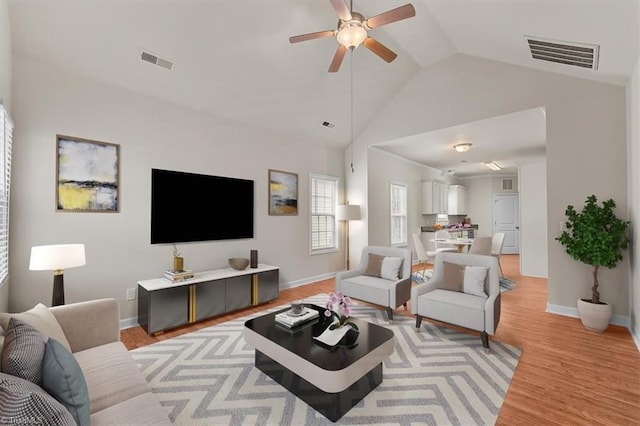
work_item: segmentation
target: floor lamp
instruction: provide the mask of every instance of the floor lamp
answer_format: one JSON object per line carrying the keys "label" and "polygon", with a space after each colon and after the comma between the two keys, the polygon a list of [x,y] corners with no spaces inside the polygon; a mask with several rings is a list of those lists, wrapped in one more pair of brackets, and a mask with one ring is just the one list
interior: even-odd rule
{"label": "floor lamp", "polygon": [[84,244],[63,244],[59,245],[36,246],[32,247],[29,268],[31,270],[50,270],[54,271],[52,306],[65,305],[64,292],[63,275],[64,269],[85,265],[85,249]]}
{"label": "floor lamp", "polygon": [[346,247],[346,270],[350,269],[349,268],[349,221],[356,220],[360,220],[361,218],[360,205],[344,204],[346,205],[338,205],[336,211],[336,216],[337,220],[341,221],[345,221]]}

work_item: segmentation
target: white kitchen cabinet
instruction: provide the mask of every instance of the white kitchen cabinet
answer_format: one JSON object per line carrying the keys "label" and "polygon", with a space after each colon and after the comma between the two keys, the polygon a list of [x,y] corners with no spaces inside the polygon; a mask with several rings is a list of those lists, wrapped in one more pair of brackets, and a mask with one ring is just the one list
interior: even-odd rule
{"label": "white kitchen cabinet", "polygon": [[468,214],[467,207],[467,202],[468,188],[460,185],[450,185],[448,188],[448,214],[453,215],[464,215]]}
{"label": "white kitchen cabinet", "polygon": [[422,182],[422,214],[447,214],[448,196],[448,185],[444,183],[434,181]]}

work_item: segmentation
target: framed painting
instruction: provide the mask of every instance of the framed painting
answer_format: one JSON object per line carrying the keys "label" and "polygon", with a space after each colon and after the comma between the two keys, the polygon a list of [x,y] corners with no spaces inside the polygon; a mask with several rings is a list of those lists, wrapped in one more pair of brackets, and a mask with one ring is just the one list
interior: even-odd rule
{"label": "framed painting", "polygon": [[283,216],[290,215],[298,215],[298,174],[269,169],[269,215],[279,215]]}
{"label": "framed painting", "polygon": [[57,135],[56,140],[56,210],[62,212],[119,212],[119,145],[115,144],[94,141],[67,136]]}

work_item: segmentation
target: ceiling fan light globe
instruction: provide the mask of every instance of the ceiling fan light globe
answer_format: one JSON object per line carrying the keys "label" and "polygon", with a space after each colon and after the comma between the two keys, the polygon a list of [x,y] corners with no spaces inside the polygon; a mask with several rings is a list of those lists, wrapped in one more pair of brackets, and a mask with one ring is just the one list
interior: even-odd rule
{"label": "ceiling fan light globe", "polygon": [[361,24],[357,23],[344,23],[341,27],[337,35],[337,39],[338,43],[348,48],[354,47],[358,47],[367,37],[367,31],[363,28]]}

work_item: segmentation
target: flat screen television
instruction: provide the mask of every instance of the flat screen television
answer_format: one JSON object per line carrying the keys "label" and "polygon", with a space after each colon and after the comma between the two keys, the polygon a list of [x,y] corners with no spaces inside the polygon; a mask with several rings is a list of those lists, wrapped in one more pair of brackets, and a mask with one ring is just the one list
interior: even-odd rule
{"label": "flat screen television", "polygon": [[152,169],[151,176],[151,244],[203,241],[240,239],[253,238],[254,232],[254,181],[249,180],[157,169]]}

